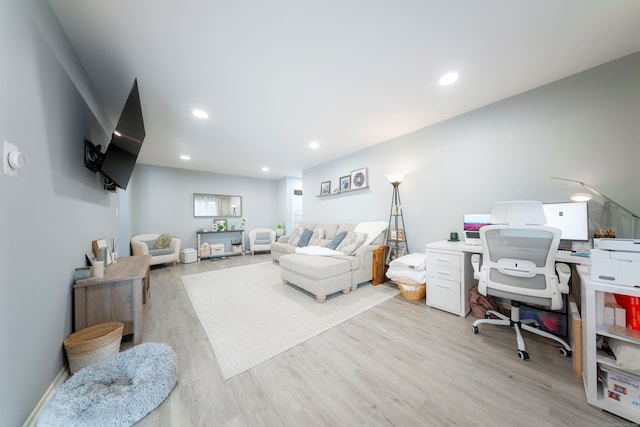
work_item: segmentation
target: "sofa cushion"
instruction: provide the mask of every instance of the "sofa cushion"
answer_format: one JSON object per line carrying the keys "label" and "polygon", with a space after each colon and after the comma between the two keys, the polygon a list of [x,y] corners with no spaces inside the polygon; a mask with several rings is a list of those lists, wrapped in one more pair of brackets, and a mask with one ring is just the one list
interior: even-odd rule
{"label": "sofa cushion", "polygon": [[342,274],[349,273],[351,269],[350,263],[345,259],[321,256],[313,256],[298,254],[288,254],[280,257],[280,264],[282,268],[287,269],[301,275],[320,280],[334,277]]}
{"label": "sofa cushion", "polygon": [[310,246],[319,246],[323,238],[324,240],[325,234],[324,229],[320,228],[315,228],[312,234],[308,244]]}
{"label": "sofa cushion", "polygon": [[172,248],[166,248],[162,249],[155,249],[149,250],[149,254],[152,256],[156,256],[172,254],[174,253],[174,249]]}
{"label": "sofa cushion", "polygon": [[294,229],[289,237],[288,242],[290,245],[297,246],[300,239],[300,236],[304,230],[304,228],[299,226]]}
{"label": "sofa cushion", "polygon": [[325,225],[321,225],[316,228],[322,228],[324,231],[324,235],[325,233],[324,239],[329,239],[329,240],[333,239],[336,235],[337,234],[339,225],[337,224],[329,224]]}
{"label": "sofa cushion", "polygon": [[296,246],[291,245],[288,243],[275,242],[271,243],[271,249],[272,253],[275,253],[290,254],[295,252]]}
{"label": "sofa cushion", "polygon": [[169,247],[173,236],[168,234],[161,234],[156,240],[156,244],[154,248],[155,249],[165,249]]}
{"label": "sofa cushion", "polygon": [[141,242],[146,244],[149,250],[151,250],[155,249],[156,243],[156,239],[152,239],[154,240],[143,241]]}
{"label": "sofa cushion", "polygon": [[306,229],[301,233],[299,241],[297,246],[300,247],[304,247],[308,245],[310,240],[313,233],[311,229]]}
{"label": "sofa cushion", "polygon": [[336,234],[336,235],[327,246],[329,249],[333,249],[335,250],[345,237],[347,233],[346,231],[342,231],[342,232]]}
{"label": "sofa cushion", "polygon": [[270,244],[271,242],[271,234],[268,232],[257,232],[255,236],[254,243],[259,245]]}
{"label": "sofa cushion", "polygon": [[351,255],[362,245],[366,238],[366,234],[357,232],[349,232],[345,237],[335,249],[336,250],[343,253],[345,255]]}

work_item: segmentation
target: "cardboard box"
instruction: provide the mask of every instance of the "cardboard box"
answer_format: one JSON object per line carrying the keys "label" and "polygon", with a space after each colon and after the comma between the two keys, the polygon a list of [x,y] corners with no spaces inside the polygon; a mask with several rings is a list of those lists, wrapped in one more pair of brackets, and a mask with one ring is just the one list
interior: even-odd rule
{"label": "cardboard box", "polygon": [[606,383],[607,390],[604,393],[608,400],[629,408],[632,408],[640,413],[640,378],[630,373],[621,371],[606,365],[600,365],[600,369],[605,373],[607,378]]}

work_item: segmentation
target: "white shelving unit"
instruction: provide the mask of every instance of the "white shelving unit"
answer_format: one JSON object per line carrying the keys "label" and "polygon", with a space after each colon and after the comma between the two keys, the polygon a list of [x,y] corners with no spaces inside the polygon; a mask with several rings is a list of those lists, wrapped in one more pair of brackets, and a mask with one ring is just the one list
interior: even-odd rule
{"label": "white shelving unit", "polygon": [[640,423],[640,409],[624,405],[611,399],[606,396],[606,385],[598,381],[598,370],[600,366],[608,366],[624,373],[624,369],[617,368],[615,360],[604,353],[597,350],[596,343],[599,336],[610,337],[629,342],[640,346],[640,331],[635,331],[630,328],[626,328],[603,325],[601,320],[603,316],[598,314],[603,312],[605,293],[621,294],[640,297],[640,288],[629,287],[597,282],[591,280],[588,266],[578,266],[577,269],[583,285],[581,291],[583,322],[583,341],[584,345],[583,362],[583,379],[588,403],[636,423]]}

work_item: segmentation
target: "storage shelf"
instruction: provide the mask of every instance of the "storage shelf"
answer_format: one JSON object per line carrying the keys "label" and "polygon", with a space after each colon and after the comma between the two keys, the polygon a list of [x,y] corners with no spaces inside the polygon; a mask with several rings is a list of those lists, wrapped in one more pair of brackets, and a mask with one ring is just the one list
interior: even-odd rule
{"label": "storage shelf", "polygon": [[369,189],[369,186],[365,186],[363,187],[346,190],[335,192],[336,193],[324,194],[317,195],[314,197],[322,198],[335,196],[344,195],[344,194],[362,190]]}
{"label": "storage shelf", "polygon": [[614,338],[624,341],[636,344],[640,344],[640,331],[634,330],[629,327],[614,326],[606,325],[596,325],[596,334]]}

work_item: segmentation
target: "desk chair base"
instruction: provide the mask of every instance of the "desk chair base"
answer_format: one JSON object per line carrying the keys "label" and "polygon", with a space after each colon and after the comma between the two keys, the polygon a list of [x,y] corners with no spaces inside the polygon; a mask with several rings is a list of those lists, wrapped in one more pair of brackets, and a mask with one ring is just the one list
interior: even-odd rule
{"label": "desk chair base", "polygon": [[[520,320],[520,303],[512,300],[511,304],[512,306],[511,317],[508,317],[498,312],[491,310],[487,311],[484,319],[479,319],[474,322],[472,326],[474,334],[479,334],[479,330],[478,325],[483,324],[491,324],[505,326],[509,326],[513,328],[516,334],[518,349],[518,356],[523,360],[528,360],[529,358],[522,333],[523,330],[551,339],[562,345],[558,350],[563,356],[567,357],[572,354],[571,348],[566,341],[548,332],[542,330],[537,327],[531,326],[535,321],[530,319]],[[498,319],[491,318],[492,315]]]}

